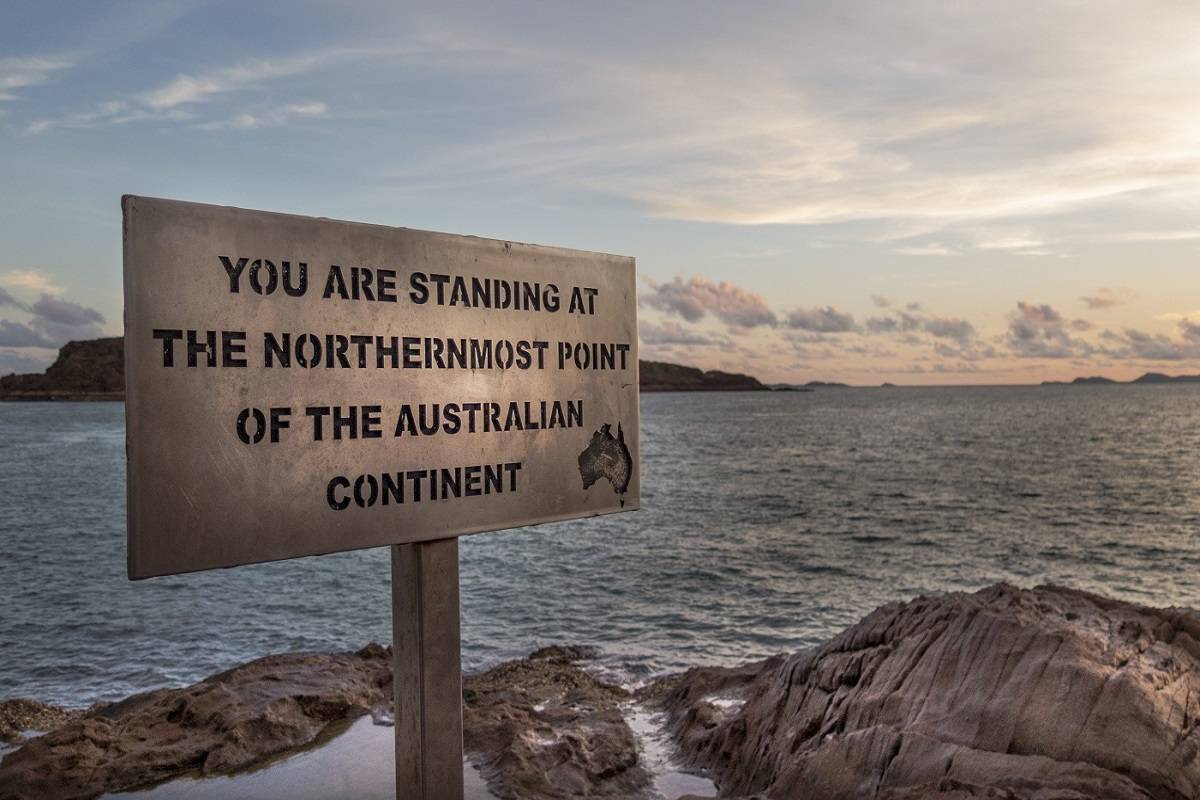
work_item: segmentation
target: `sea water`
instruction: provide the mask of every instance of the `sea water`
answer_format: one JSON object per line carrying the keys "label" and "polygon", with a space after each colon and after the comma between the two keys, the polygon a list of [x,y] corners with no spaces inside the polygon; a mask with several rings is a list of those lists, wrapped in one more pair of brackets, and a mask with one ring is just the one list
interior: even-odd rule
{"label": "sea water", "polygon": [[[599,669],[628,685],[693,664],[734,663],[815,645],[884,603],[930,593],[974,590],[1001,580],[1028,587],[1051,581],[1149,605],[1200,605],[1200,385],[827,390],[809,393],[651,394],[642,398],[641,512],[469,537],[461,545],[463,659],[472,671],[556,642],[600,645]],[[157,687],[186,684],[260,655],[281,651],[353,649],[390,638],[389,556],[385,548],[130,583],[125,578],[124,423],[122,404],[0,403],[0,698],[26,696],[74,707]]]}

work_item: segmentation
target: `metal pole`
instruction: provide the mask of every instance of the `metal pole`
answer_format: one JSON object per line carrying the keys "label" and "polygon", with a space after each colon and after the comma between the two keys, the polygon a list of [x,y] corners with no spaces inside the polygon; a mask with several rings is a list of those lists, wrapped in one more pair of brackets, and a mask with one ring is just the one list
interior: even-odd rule
{"label": "metal pole", "polygon": [[400,800],[463,800],[463,759],[458,553],[457,538],[428,542],[392,546],[393,664],[396,768],[396,797]]}

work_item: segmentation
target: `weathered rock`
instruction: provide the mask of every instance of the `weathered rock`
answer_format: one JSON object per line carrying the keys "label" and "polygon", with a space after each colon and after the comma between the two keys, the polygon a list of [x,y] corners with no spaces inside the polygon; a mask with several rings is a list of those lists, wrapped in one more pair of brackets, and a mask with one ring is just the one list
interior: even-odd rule
{"label": "weathered rock", "polygon": [[637,742],[619,707],[630,697],[623,689],[602,682],[572,663],[595,654],[591,648],[555,647],[538,650],[528,659],[505,663],[480,675],[467,678],[464,683],[464,737],[466,750],[494,793],[500,797],[540,799],[582,797],[643,797],[649,788],[650,777],[639,764]]}
{"label": "weathered rock", "polygon": [[1200,616],[1188,610],[1143,608],[1064,588],[1044,587],[1024,592],[1002,584],[975,594],[925,598],[881,608],[818,649],[733,670],[697,669],[657,688],[684,760],[712,777],[724,796],[762,793],[771,798],[887,798],[891,800],[982,798],[1087,798],[1181,800],[1200,797]]}
{"label": "weathered rock", "polygon": [[372,644],[357,653],[269,656],[214,676],[191,687],[150,692],[89,711],[44,736],[32,739],[0,761],[0,798],[82,798],[149,785],[186,773],[215,774],[233,772],[273,755],[312,744],[330,725],[387,705],[391,691],[390,650]]}
{"label": "weathered rock", "polygon": [[77,714],[58,707],[25,698],[19,698],[10,700],[0,701],[0,742],[16,742],[22,739],[24,734],[31,731],[46,732],[60,727]]}
{"label": "weathered rock", "polygon": [[[381,719],[391,708],[391,650],[373,643],[357,653],[302,653],[272,656],[256,660],[187,688],[155,691],[84,712],[66,712],[24,700],[0,704],[0,721],[15,731],[59,725],[51,733],[28,741],[0,761],[0,800],[39,798],[89,798],[104,793],[144,787],[186,774],[229,774],[318,743],[348,720],[370,713]],[[530,658],[509,662],[464,681],[465,747],[496,795],[506,798],[641,797],[650,783],[639,764],[636,741],[619,708],[629,695],[592,677],[574,662],[595,655],[590,647],[554,647],[541,649]]]}

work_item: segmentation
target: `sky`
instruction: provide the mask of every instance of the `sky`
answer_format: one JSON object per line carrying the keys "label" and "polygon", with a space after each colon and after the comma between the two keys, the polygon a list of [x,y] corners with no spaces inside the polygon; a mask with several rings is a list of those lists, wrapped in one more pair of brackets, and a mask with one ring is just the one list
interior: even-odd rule
{"label": "sky", "polygon": [[926,384],[1030,383],[1098,374],[1128,379],[1147,371],[1200,373],[1200,3],[1190,2],[621,3],[477,3],[109,2],[5,3],[0,10],[0,374],[44,369],[65,340],[122,333],[120,195],[129,193],[460,233],[636,256],[642,357],[753,374],[767,381]]}

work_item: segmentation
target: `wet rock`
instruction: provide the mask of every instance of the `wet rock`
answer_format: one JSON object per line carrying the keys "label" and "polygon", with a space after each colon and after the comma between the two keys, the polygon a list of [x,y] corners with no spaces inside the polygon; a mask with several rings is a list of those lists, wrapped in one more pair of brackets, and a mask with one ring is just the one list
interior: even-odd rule
{"label": "wet rock", "polygon": [[85,712],[48,734],[29,741],[0,761],[0,799],[11,800],[30,798],[83,798],[150,785],[188,772],[209,775],[236,771],[275,755],[313,744],[330,725],[362,715],[391,701],[390,650],[374,644],[357,653],[272,655],[211,677],[191,687],[150,692]]}
{"label": "wet rock", "polygon": [[64,724],[76,714],[61,708],[25,698],[0,701],[0,742],[17,742],[24,738],[24,734],[31,731],[42,732],[53,730]]}
{"label": "wet rock", "polygon": [[[265,657],[183,689],[168,689],[137,695],[115,704],[72,713],[28,701],[0,703],[0,730],[56,727],[51,733],[30,740],[0,761],[0,800],[39,798],[92,798],[104,793],[147,787],[179,776],[230,774],[323,742],[348,721],[369,713],[378,721],[391,721],[391,650],[374,643],[355,653],[300,653]],[[619,708],[629,694],[590,675],[576,663],[596,652],[584,647],[555,646],[464,680],[464,735],[467,754],[480,769],[493,792],[502,798],[644,797],[650,779],[638,763],[637,743]]]}
{"label": "wet rock", "polygon": [[889,800],[993,798],[1087,798],[1179,800],[1200,797],[1200,616],[1188,610],[1145,608],[1055,586],[1024,591],[1000,584],[972,595],[955,594],[884,606],[818,649],[735,669],[697,669],[653,687],[687,764],[710,775],[725,797],[761,793],[770,798],[885,798]]}
{"label": "wet rock", "polygon": [[639,764],[637,742],[621,711],[621,704],[631,699],[625,690],[598,680],[574,663],[595,653],[589,648],[557,647],[538,650],[529,658],[504,664],[464,681],[464,744],[469,757],[487,781],[489,789],[499,797],[540,799],[583,797],[643,798],[649,790],[650,777]]}

